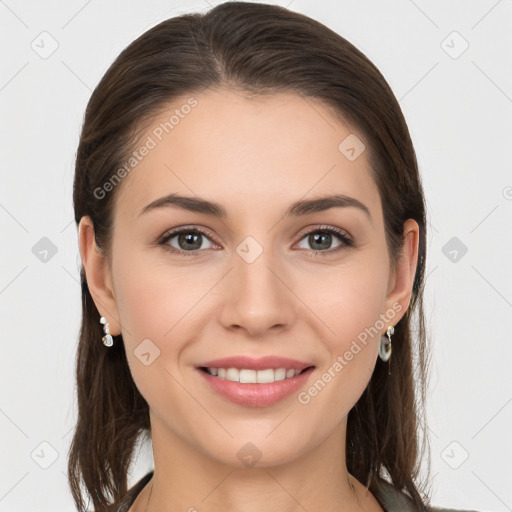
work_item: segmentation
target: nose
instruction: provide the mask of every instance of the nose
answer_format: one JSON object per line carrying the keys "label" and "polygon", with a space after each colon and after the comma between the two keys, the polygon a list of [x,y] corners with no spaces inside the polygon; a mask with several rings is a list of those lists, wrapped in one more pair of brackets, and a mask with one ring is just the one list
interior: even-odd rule
{"label": "nose", "polygon": [[224,281],[221,293],[222,301],[220,316],[220,321],[227,330],[242,330],[249,337],[263,337],[278,330],[283,330],[291,326],[296,315],[297,301],[289,282],[291,278],[287,274],[282,265],[278,265],[275,259],[270,258],[270,251],[264,250],[256,260],[250,263],[246,261],[236,253],[234,256],[233,267]]}

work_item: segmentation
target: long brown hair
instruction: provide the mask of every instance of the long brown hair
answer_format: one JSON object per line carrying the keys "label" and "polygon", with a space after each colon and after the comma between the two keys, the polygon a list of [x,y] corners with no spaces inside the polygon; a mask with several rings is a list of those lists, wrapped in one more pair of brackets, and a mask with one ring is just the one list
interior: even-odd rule
{"label": "long brown hair", "polygon": [[[423,292],[426,249],[425,203],[414,148],[399,104],[382,74],[363,53],[335,32],[313,19],[278,6],[241,2],[226,2],[204,13],[185,14],[167,20],[148,30],[123,50],[99,82],[88,102],[76,158],[73,198],[77,226],[84,215],[93,220],[97,245],[110,257],[114,200],[119,187],[104,195],[97,192],[125,162],[146,125],[159,110],[175,98],[214,87],[235,88],[249,94],[271,94],[275,92],[293,92],[307,98],[318,98],[341,119],[364,134],[373,174],[382,201],[387,243],[392,262],[397,262],[403,243],[403,223],[412,217],[420,226],[419,256],[409,309],[394,329],[391,376],[387,364],[379,360],[367,387],[348,416],[346,462],[348,471],[375,492],[376,476],[385,476],[397,488],[409,494],[420,511],[429,500],[425,482],[419,482],[420,463],[426,454],[430,465],[424,406],[429,366],[423,304]],[[148,405],[136,387],[128,366],[121,334],[108,350],[101,343],[103,330],[81,266],[82,318],[76,361],[78,419],[68,457],[68,478],[73,498],[79,511],[87,510],[81,491],[82,483],[97,512],[103,512],[127,492],[127,474],[140,436],[151,436]]]}

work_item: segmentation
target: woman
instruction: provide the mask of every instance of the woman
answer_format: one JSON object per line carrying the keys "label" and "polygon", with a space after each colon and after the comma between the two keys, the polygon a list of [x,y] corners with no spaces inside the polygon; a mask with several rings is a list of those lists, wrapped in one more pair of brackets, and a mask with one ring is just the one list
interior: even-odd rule
{"label": "woman", "polygon": [[[77,358],[78,421],[69,456],[69,482],[78,510],[87,510],[79,487],[83,483],[96,511],[162,512],[180,510],[236,511],[429,510],[428,490],[417,481],[423,446],[417,432],[424,427],[423,405],[428,367],[422,301],[426,248],[425,204],[413,146],[397,100],[376,67],[348,41],[312,19],[276,6],[229,1],[205,13],[174,17],[147,31],[121,53],[96,88],[88,104],[76,160],[74,203],[80,243],[83,315]],[[127,478],[137,441],[146,434],[153,443],[154,469],[128,491]]]}

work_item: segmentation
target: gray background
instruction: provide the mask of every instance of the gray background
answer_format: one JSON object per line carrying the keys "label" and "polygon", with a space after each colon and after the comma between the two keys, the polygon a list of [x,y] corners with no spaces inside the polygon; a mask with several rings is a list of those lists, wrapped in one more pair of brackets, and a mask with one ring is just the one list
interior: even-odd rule
{"label": "gray background", "polygon": [[[486,511],[512,511],[512,379],[511,375],[512,251],[512,71],[512,1],[506,0],[436,2],[401,0],[391,2],[283,0],[276,3],[304,13],[326,24],[357,46],[378,66],[400,100],[417,152],[428,204],[429,229],[426,296],[427,319],[432,339],[432,373],[428,408],[431,443],[433,504]],[[214,1],[49,1],[45,2],[0,0],[1,40],[0,96],[2,153],[1,158],[0,217],[1,235],[0,306],[2,325],[0,364],[0,512],[73,510],[66,478],[66,456],[75,419],[74,384],[74,360],[80,317],[79,255],[72,206],[73,162],[84,109],[94,87],[119,52],[137,36],[160,21],[180,13],[207,9]],[[129,483],[134,483],[152,466],[149,446],[141,446],[139,463],[134,467]]]}

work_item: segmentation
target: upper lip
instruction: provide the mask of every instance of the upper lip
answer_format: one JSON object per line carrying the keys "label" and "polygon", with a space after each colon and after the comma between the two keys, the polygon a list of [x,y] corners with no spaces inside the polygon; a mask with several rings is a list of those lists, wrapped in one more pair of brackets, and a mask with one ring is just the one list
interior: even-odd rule
{"label": "upper lip", "polygon": [[196,366],[198,367],[221,368],[229,368],[248,369],[259,370],[285,368],[286,369],[302,370],[314,365],[309,363],[289,358],[277,356],[267,356],[259,358],[256,358],[240,355],[207,361]]}

